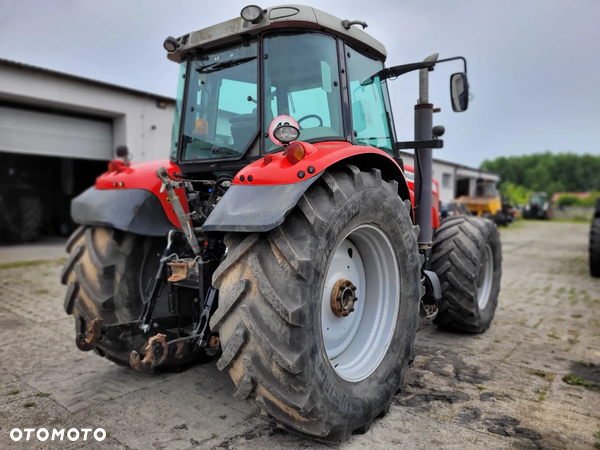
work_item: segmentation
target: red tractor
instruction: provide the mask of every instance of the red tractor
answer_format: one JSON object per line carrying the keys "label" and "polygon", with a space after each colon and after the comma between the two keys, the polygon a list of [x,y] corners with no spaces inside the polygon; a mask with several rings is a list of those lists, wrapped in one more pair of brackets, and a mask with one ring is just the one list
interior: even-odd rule
{"label": "red tractor", "polygon": [[[284,6],[265,9],[248,5],[237,19],[164,41],[169,59],[179,64],[180,76],[171,160],[131,164],[123,147],[96,184],[72,201],[72,217],[80,226],[67,243],[69,257],[61,276],[67,287],[65,310],[76,318],[76,346],[142,372],[180,368],[218,354],[217,368],[228,371],[236,387],[234,396],[256,405],[262,417],[296,433],[325,442],[340,442],[369,429],[374,419],[387,413],[394,395],[401,387],[406,366],[414,359],[414,336],[421,321],[432,321],[444,327],[476,333],[486,331],[494,316],[500,287],[501,249],[497,227],[488,219],[466,216],[449,217],[439,225],[439,206],[431,174],[431,149],[443,147],[432,128],[433,105],[428,100],[428,75],[440,62],[461,60],[465,69],[450,78],[452,108],[463,112],[469,105],[465,58],[436,59],[385,68],[385,47],[358,28],[364,22],[341,20],[308,6]],[[420,97],[415,109],[415,142],[397,142],[386,80],[414,70],[420,70]],[[415,171],[404,173],[400,149],[415,149]]]}

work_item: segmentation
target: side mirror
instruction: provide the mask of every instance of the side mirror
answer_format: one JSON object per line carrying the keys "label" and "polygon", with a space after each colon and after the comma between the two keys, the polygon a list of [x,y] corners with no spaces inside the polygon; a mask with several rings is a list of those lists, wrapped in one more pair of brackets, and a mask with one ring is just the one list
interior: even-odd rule
{"label": "side mirror", "polygon": [[468,106],[468,100],[469,95],[468,88],[469,87],[466,73],[456,73],[451,75],[450,82],[451,100],[453,111],[457,112],[461,112],[467,110]]}
{"label": "side mirror", "polygon": [[116,148],[116,156],[120,158],[126,158],[128,155],[128,150],[127,146],[121,145]]}

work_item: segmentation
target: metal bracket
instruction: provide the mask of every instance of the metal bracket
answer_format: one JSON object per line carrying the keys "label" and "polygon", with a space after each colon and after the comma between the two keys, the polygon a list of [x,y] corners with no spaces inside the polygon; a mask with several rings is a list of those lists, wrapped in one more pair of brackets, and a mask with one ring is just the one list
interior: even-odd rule
{"label": "metal bracket", "polygon": [[168,353],[168,346],[166,342],[166,335],[162,334],[158,334],[149,339],[145,351],[145,355],[142,361],[140,355],[137,351],[133,351],[130,356],[130,366],[136,371],[144,373],[154,373],[154,367],[162,364],[167,357]]}
{"label": "metal bracket", "polygon": [[102,318],[98,317],[90,322],[87,331],[84,333],[78,333],[76,336],[75,342],[78,349],[82,351],[89,351],[93,349],[96,345],[102,338],[101,331],[104,323]]}
{"label": "metal bracket", "polygon": [[206,330],[207,332],[210,316],[210,312],[212,308],[213,303],[216,296],[217,290],[211,286],[207,293],[207,298],[205,302],[205,306],[201,315],[196,332],[199,337],[199,345],[204,348],[208,346],[209,343],[206,336]]}
{"label": "metal bracket", "polygon": [[437,301],[441,299],[442,295],[441,292],[441,286],[439,278],[435,272],[427,270],[424,270],[423,273],[425,277],[426,283],[426,287],[431,294],[433,294],[433,298]]}
{"label": "metal bracket", "polygon": [[366,23],[363,21],[356,20],[352,21],[347,20],[343,20],[342,23],[342,27],[343,25],[344,29],[348,30],[354,25],[360,25],[364,29],[368,27],[367,23]]}
{"label": "metal bracket", "polygon": [[443,140],[439,139],[434,139],[430,140],[412,141],[396,142],[393,147],[398,150],[411,149],[416,149],[427,148],[436,149],[443,148]]}
{"label": "metal bracket", "polygon": [[156,300],[161,290],[163,281],[162,280],[163,274],[171,249],[176,231],[174,229],[168,233],[168,240],[167,245],[163,251],[159,262],[159,266],[156,274],[154,278],[150,280],[148,297],[144,303],[143,309],[139,319],[140,323],[140,329],[144,332],[149,331]]}

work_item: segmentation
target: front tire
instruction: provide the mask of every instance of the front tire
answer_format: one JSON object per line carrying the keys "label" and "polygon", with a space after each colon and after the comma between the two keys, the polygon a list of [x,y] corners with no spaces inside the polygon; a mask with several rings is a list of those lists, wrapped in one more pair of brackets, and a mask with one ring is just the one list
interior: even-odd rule
{"label": "front tire", "polygon": [[[421,261],[417,247],[417,230],[410,219],[410,202],[405,203],[399,198],[396,181],[382,181],[379,169],[364,172],[353,166],[345,166],[337,170],[328,170],[308,190],[280,227],[263,234],[231,233],[225,237],[229,255],[213,275],[213,283],[220,291],[219,306],[211,320],[211,329],[219,331],[223,352],[217,366],[221,370],[227,369],[237,387],[234,397],[258,406],[262,416],[295,433],[326,442],[342,442],[353,434],[366,432],[376,417],[387,412],[392,398],[403,382],[404,371],[413,353],[413,343],[418,321],[418,307],[421,294],[420,271]],[[334,282],[350,277],[358,295],[356,310],[341,318],[333,313],[331,293],[339,284]],[[364,325],[371,328],[378,341],[369,341]],[[359,335],[372,344],[369,348],[361,347]],[[362,260],[362,268],[351,259]],[[378,315],[379,320],[366,320]],[[354,326],[354,333],[345,333]]]}
{"label": "front tire", "polygon": [[442,298],[439,302],[438,314],[434,322],[442,327],[477,333],[481,333],[488,329],[493,319],[497,305],[500,288],[502,255],[500,237],[497,227],[492,221],[477,217],[456,216],[445,220],[435,234],[431,259],[432,269],[439,277],[442,290]]}

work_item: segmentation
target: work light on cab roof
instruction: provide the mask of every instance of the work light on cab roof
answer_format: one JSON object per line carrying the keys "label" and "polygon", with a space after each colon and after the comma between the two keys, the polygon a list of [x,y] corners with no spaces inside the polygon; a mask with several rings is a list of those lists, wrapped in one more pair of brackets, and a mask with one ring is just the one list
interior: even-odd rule
{"label": "work light on cab roof", "polygon": [[241,16],[244,20],[254,24],[258,23],[263,18],[264,14],[264,10],[258,6],[254,5],[250,5],[243,8],[241,12]]}

